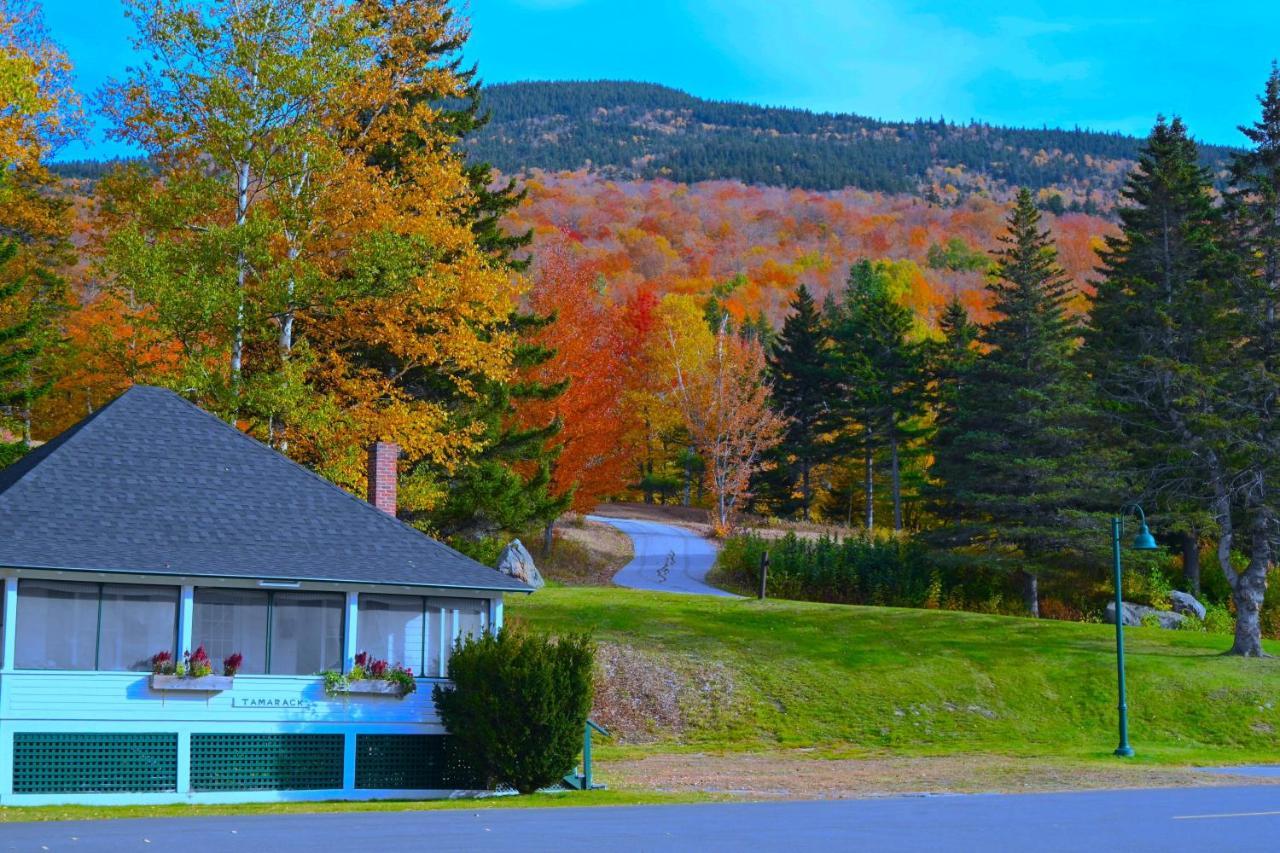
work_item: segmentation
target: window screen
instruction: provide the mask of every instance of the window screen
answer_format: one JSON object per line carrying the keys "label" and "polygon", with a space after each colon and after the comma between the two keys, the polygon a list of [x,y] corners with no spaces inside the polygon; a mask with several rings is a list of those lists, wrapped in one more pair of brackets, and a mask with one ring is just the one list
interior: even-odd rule
{"label": "window screen", "polygon": [[19,585],[15,666],[22,669],[77,670],[94,670],[96,663],[99,593],[99,584],[22,579]]}
{"label": "window screen", "polygon": [[373,657],[409,667],[417,674],[424,674],[424,599],[417,596],[405,596],[361,594],[359,598],[357,649],[370,653]]}
{"label": "window screen", "polygon": [[345,597],[340,593],[289,592],[273,594],[271,609],[269,672],[273,674],[312,675],[328,669],[342,669],[342,636]]}
{"label": "window screen", "polygon": [[238,589],[197,588],[195,592],[192,635],[193,647],[203,645],[216,670],[227,656],[236,653],[244,655],[240,672],[248,674],[261,674],[267,671],[267,629],[268,595],[266,591]]}
{"label": "window screen", "polygon": [[102,589],[101,619],[97,669],[115,671],[125,670],[149,671],[151,657],[160,650],[173,652],[176,637],[178,602],[178,589],[173,587],[115,584],[103,584]]}
{"label": "window screen", "polygon": [[427,605],[440,614],[443,627],[443,653],[444,663],[442,675],[447,675],[448,660],[458,639],[481,635],[487,628],[488,599],[456,598],[430,598]]}

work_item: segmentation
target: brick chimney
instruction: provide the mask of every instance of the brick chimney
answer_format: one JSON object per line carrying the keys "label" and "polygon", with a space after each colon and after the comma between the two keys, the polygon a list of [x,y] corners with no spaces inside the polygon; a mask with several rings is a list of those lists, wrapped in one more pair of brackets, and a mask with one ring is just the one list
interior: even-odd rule
{"label": "brick chimney", "polygon": [[367,476],[368,482],[368,502],[380,510],[395,518],[397,510],[397,463],[399,455],[399,447],[396,443],[378,441],[369,447]]}

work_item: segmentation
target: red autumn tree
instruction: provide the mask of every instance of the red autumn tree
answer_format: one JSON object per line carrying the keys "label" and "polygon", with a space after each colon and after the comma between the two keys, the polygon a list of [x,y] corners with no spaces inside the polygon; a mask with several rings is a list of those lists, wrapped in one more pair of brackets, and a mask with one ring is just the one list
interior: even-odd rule
{"label": "red autumn tree", "polygon": [[539,333],[537,343],[556,352],[553,358],[533,369],[531,379],[549,383],[568,376],[570,385],[562,395],[550,400],[531,400],[521,408],[520,417],[524,425],[545,424],[557,416],[565,426],[555,440],[562,446],[552,471],[552,491],[556,496],[573,493],[573,510],[588,511],[603,497],[623,488],[625,459],[622,438],[628,419],[623,410],[624,383],[622,309],[611,300],[598,266],[575,245],[561,236],[540,249],[536,259],[528,301],[534,314],[553,315],[556,319]]}

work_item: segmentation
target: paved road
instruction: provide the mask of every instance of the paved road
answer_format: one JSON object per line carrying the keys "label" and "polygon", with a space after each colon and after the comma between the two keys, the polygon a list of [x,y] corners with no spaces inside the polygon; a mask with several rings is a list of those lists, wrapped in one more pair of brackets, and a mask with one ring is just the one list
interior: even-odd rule
{"label": "paved road", "polygon": [[911,797],[843,801],[617,807],[584,807],[252,816],[0,824],[0,851],[80,851],[86,853],[133,851],[201,853],[242,849],[283,853],[323,851],[476,850],[563,851],[567,849],[622,851],[749,850],[753,852],[818,850],[903,851],[1136,851],[1216,851],[1275,850],[1280,838],[1280,786],[1044,794]]}
{"label": "paved road", "polygon": [[682,528],[654,522],[596,516],[587,516],[591,520],[608,524],[626,533],[634,542],[635,558],[614,576],[614,582],[620,586],[638,589],[719,596],[732,595],[705,583],[706,575],[715,561],[716,549],[708,540]]}

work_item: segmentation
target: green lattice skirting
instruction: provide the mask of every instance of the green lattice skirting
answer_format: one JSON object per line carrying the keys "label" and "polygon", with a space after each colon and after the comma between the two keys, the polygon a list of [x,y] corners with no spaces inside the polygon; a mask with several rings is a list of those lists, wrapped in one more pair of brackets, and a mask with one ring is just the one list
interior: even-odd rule
{"label": "green lattice skirting", "polygon": [[172,733],[37,733],[19,732],[14,735],[13,791],[17,794],[153,792],[175,792],[177,785],[177,735]]}
{"label": "green lattice skirting", "polygon": [[343,736],[339,734],[191,734],[191,790],[196,791],[233,791],[341,789],[343,785]]}
{"label": "green lattice skirting", "polygon": [[357,738],[356,785],[358,789],[425,790],[484,789],[485,783],[456,757],[448,736],[440,735],[372,735],[358,734]]}

